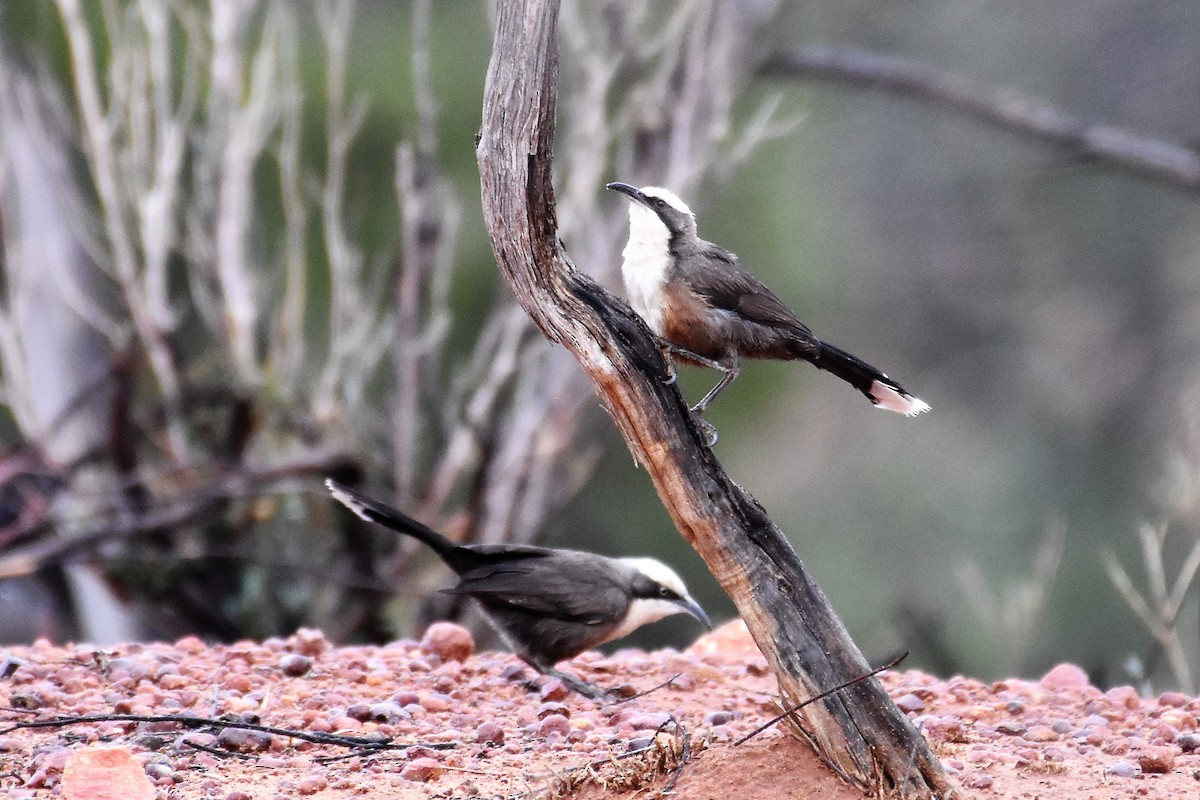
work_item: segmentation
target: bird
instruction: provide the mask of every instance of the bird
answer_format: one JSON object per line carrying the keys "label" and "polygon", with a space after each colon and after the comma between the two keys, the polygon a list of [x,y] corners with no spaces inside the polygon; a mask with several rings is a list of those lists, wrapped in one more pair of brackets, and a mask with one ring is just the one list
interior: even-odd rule
{"label": "bird", "polygon": [[853,355],[816,337],[786,304],[760,280],[742,269],[735,254],[698,236],[695,216],[683,200],[666,188],[655,187],[638,188],[625,182],[612,182],[606,188],[629,197],[630,235],[623,254],[622,273],[630,305],[666,345],[666,349],[681,360],[723,372],[719,381],[690,411],[699,416],[739,374],[741,358],[803,360],[846,381],[876,406],[912,417],[929,410],[929,405],[908,392],[881,371]]}
{"label": "bird", "polygon": [[554,668],[556,664],[594,647],[625,636],[644,625],[678,613],[689,614],[709,629],[713,626],[704,610],[688,593],[678,573],[660,561],[644,557],[613,558],[583,551],[514,544],[460,545],[400,511],[328,478],[325,483],[333,497],[361,519],[412,537],[429,547],[458,577],[458,584],[443,591],[475,599],[491,626],[519,657],[542,674],[560,679],[569,688],[589,698],[604,699],[607,692]]}

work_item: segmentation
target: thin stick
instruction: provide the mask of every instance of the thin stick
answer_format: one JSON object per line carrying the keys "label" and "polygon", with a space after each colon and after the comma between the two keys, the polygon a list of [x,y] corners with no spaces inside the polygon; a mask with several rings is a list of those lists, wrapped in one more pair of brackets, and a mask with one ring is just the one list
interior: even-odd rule
{"label": "thin stick", "polygon": [[[451,749],[456,745],[452,742],[433,743],[419,742],[403,744],[380,738],[350,736],[281,728],[231,720],[178,715],[95,714],[74,716],[70,715],[58,716],[47,719],[18,721],[6,728],[0,729],[0,736],[17,730],[68,727],[73,725],[108,722],[160,723],[166,722],[175,723],[187,728],[213,727],[245,730],[281,736],[319,744],[374,750],[401,750],[419,746],[434,749]],[[22,709],[2,709],[7,712],[20,712]]]}
{"label": "thin stick", "polygon": [[901,655],[889,662],[867,673],[851,679],[807,699],[790,708],[734,742],[734,746],[740,745],[805,707],[828,696],[872,677],[883,671],[893,668],[902,662],[910,654],[906,649]]}

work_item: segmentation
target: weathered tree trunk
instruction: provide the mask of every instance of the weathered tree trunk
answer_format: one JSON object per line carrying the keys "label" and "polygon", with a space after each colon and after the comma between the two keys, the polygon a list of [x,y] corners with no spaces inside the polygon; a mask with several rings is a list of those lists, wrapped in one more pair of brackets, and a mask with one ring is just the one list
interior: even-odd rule
{"label": "weathered tree trunk", "polygon": [[[729,479],[695,427],[676,388],[666,384],[663,357],[644,323],[624,304],[571,266],[559,243],[550,169],[557,95],[557,0],[501,0],[498,4],[497,27],[485,91],[482,129],[477,149],[485,219],[499,265],[522,306],[546,336],[568,348],[595,381],[602,398],[636,458],[646,468],[681,534],[697,550],[734,602],[775,673],[785,699],[798,701],[870,670],[819,587],[809,579],[793,549],[755,501]],[[898,788],[906,798],[952,797],[957,795],[927,743],[892,702],[877,680],[869,679],[805,708],[802,730],[828,764],[866,792]]]}

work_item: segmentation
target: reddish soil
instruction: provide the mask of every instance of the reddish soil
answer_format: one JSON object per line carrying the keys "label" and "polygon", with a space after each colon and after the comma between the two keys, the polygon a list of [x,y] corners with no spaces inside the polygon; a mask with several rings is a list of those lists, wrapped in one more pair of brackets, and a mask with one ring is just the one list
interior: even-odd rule
{"label": "reddish soil", "polygon": [[[732,742],[771,717],[773,680],[741,624],[734,622],[703,638],[685,652],[586,654],[569,664],[578,674],[601,685],[649,689],[678,674],[674,683],[620,705],[599,706],[534,673],[506,653],[473,653],[462,629],[443,627],[420,643],[405,640],[385,647],[332,647],[317,632],[303,631],[286,639],[210,647],[191,637],[172,644],[131,644],[100,653],[89,647],[44,644],[0,650],[0,704],[13,720],[102,713],[215,717],[230,715],[284,729],[380,737],[417,746],[362,756],[341,747],[237,730],[183,729],[178,723],[112,721],[0,732],[0,795],[17,800],[48,797],[97,800],[119,785],[121,797],[145,796],[239,800],[254,798],[462,798],[654,796],[673,779],[678,798],[755,800],[794,797],[855,800],[861,796],[822,766],[806,747],[776,727],[737,747]],[[925,730],[935,749],[968,796],[984,798],[1180,798],[1200,795],[1200,700],[1173,693],[1145,700],[1127,687],[1104,692],[1088,685],[1082,671],[1065,664],[1037,681],[1008,680],[988,685],[961,677],[943,681],[915,671],[884,673],[880,678],[903,709]]]}

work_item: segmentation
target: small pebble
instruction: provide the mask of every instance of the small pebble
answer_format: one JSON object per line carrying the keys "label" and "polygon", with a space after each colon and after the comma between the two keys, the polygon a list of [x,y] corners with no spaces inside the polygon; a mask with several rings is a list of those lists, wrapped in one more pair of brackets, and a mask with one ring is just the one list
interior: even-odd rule
{"label": "small pebble", "polygon": [[1026,724],[1016,721],[1006,721],[996,725],[996,730],[1003,734],[1014,736],[1024,735],[1028,728]]}
{"label": "small pebble", "polygon": [[733,712],[722,710],[709,713],[705,718],[705,722],[711,726],[715,726],[726,725],[734,719]]}
{"label": "small pebble", "polygon": [[162,783],[173,782],[175,775],[174,769],[169,764],[163,763],[152,763],[145,766],[145,772],[150,779],[156,782]]}
{"label": "small pebble", "polygon": [[627,752],[632,752],[646,749],[652,746],[655,738],[644,736],[634,738],[628,741],[627,746]]}
{"label": "small pebble", "polygon": [[324,776],[318,775],[304,778],[296,782],[295,787],[297,793],[301,795],[311,795],[322,791],[328,787],[328,781]]}
{"label": "small pebble", "polygon": [[1140,704],[1140,698],[1136,690],[1130,686],[1120,686],[1109,689],[1105,694],[1105,697],[1118,706],[1127,709],[1136,709]]}
{"label": "small pebble", "polygon": [[225,796],[224,800],[252,800],[252,796],[244,791],[238,790],[233,790]]}
{"label": "small pebble", "polygon": [[451,622],[439,621],[430,625],[420,642],[420,649],[423,653],[435,655],[445,661],[464,661],[474,653],[475,647],[472,635],[466,628]]}
{"label": "small pebble", "polygon": [[[367,708],[368,713],[366,718],[360,721],[373,720],[371,721],[393,724],[400,722],[410,721],[412,717],[400,704],[394,701],[385,701],[372,704]],[[352,706],[348,713],[356,707]]]}
{"label": "small pebble", "polygon": [[570,711],[564,704],[557,702],[545,702],[538,707],[536,714],[539,719],[543,719],[553,714],[558,714],[565,717],[570,717]]}
{"label": "small pebble", "polygon": [[500,673],[501,680],[510,681],[520,681],[526,679],[527,675],[527,671],[525,665],[517,663],[507,666]]}
{"label": "small pebble", "polygon": [[309,656],[296,653],[289,653],[280,658],[278,663],[279,667],[284,674],[291,677],[298,677],[307,673],[311,670],[313,663],[313,658]]}
{"label": "small pebble", "polygon": [[371,710],[369,705],[360,703],[349,706],[345,711],[345,715],[360,722],[364,722],[371,718]]}
{"label": "small pebble", "polygon": [[1175,760],[1174,749],[1167,747],[1152,747],[1138,754],[1137,761],[1143,773],[1150,774],[1162,774],[1170,772],[1174,767]]}
{"label": "small pebble", "polygon": [[670,724],[672,716],[664,712],[647,712],[629,718],[628,723],[633,729],[638,731],[647,730],[658,730]]}
{"label": "small pebble", "polygon": [[1106,770],[1107,773],[1118,777],[1132,777],[1137,773],[1137,769],[1131,762],[1120,760],[1110,764]]}
{"label": "small pebble", "polygon": [[556,733],[564,737],[570,732],[570,721],[563,715],[553,714],[543,719],[538,727],[538,736],[545,738]]}
{"label": "small pebble", "polygon": [[1057,690],[1069,688],[1084,687],[1090,685],[1090,681],[1085,671],[1076,665],[1068,663],[1063,663],[1054,667],[1043,676],[1040,682],[1044,688]]}
{"label": "small pebble", "polygon": [[450,707],[450,699],[446,694],[436,693],[423,694],[418,704],[427,711],[431,713],[440,713],[448,711]]}
{"label": "small pebble", "polygon": [[1181,748],[1184,753],[1191,753],[1200,748],[1200,735],[1194,734],[1183,734],[1176,740],[1176,744]]}
{"label": "small pebble", "polygon": [[560,680],[556,678],[552,678],[543,685],[540,690],[540,697],[545,701],[559,701],[565,698],[569,695],[570,691],[566,685]]}
{"label": "small pebble", "polygon": [[238,752],[258,752],[268,749],[273,738],[270,734],[233,728],[226,728],[217,735],[217,746],[227,750]]}
{"label": "small pebble", "polygon": [[317,656],[326,651],[331,646],[320,629],[300,628],[289,638],[289,642],[296,651],[304,655]]}
{"label": "small pebble", "polygon": [[924,702],[918,695],[911,693],[906,693],[895,700],[896,705],[903,711],[907,713],[916,713],[921,711],[926,707]]}
{"label": "small pebble", "polygon": [[475,733],[476,741],[493,744],[498,744],[503,743],[505,736],[505,731],[499,724],[493,721],[486,721],[479,725]]}
{"label": "small pebble", "polygon": [[1032,725],[1024,735],[1028,741],[1037,742],[1045,742],[1057,740],[1060,736],[1051,728],[1044,725]]}
{"label": "small pebble", "polygon": [[1055,746],[1049,746],[1044,749],[1042,753],[1043,760],[1049,762],[1056,762],[1065,761],[1071,754],[1063,748]]}
{"label": "small pebble", "polygon": [[425,782],[435,779],[441,775],[443,771],[441,764],[433,758],[427,757],[419,757],[411,761],[403,767],[400,774],[402,778],[415,782]]}
{"label": "small pebble", "polygon": [[1186,695],[1180,692],[1173,691],[1169,691],[1161,694],[1157,700],[1160,705],[1168,706],[1177,708],[1185,706],[1189,702],[1190,698]]}
{"label": "small pebble", "polygon": [[962,778],[962,784],[964,788],[976,790],[986,790],[992,787],[994,780],[992,776],[984,774],[966,776]]}

